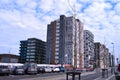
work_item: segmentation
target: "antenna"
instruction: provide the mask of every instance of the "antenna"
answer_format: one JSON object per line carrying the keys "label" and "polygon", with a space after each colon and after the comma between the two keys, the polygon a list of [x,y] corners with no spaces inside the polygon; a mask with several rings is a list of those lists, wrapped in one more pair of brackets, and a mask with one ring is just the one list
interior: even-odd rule
{"label": "antenna", "polygon": [[10,55],[11,51],[11,47],[8,52]]}

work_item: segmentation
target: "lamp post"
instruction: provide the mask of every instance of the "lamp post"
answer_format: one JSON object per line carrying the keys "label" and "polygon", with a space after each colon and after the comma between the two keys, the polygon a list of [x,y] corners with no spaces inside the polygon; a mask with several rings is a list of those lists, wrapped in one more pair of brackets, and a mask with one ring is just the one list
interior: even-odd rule
{"label": "lamp post", "polygon": [[115,72],[114,71],[114,55],[113,57],[114,51],[114,43],[113,42],[111,43],[113,47],[112,56],[111,57],[112,61],[110,62],[112,62],[111,69],[111,73]]}
{"label": "lamp post", "polygon": [[113,57],[114,51],[114,43],[113,42],[111,43],[113,47],[112,56],[112,67],[114,67],[114,55]]}

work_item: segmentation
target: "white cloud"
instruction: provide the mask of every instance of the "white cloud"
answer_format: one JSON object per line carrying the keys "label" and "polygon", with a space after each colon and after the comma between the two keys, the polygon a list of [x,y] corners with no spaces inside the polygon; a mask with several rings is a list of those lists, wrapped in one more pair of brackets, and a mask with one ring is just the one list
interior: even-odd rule
{"label": "white cloud", "polygon": [[116,4],[115,8],[116,14],[120,15],[120,9],[119,11],[120,7],[120,2]]}
{"label": "white cloud", "polygon": [[[7,6],[0,6],[0,28],[2,31],[2,33],[0,35],[1,39],[0,42],[4,43],[0,48],[5,47],[5,46],[8,47],[10,43],[8,42],[11,42],[11,45],[14,46],[19,46],[19,41],[22,40],[26,39],[30,37],[36,37],[41,39],[45,41],[46,39],[47,28],[47,24],[48,24],[52,21],[59,18],[59,15],[64,14],[67,16],[69,15],[73,15],[68,11],[72,11],[67,1],[67,0],[24,0],[15,0],[17,1],[11,0],[1,0],[1,2],[0,4]],[[119,24],[120,18],[120,1],[118,0],[77,0],[69,0],[70,4],[73,8],[76,8],[76,11],[81,13],[77,13],[77,17],[79,17],[82,22],[83,20],[84,26],[85,24],[84,29],[87,29],[93,32],[95,36],[95,41],[101,41],[103,44],[104,42],[104,36],[106,36],[106,40],[109,44],[110,46],[110,42],[115,42],[116,46],[116,48],[118,48],[120,39],[118,36],[120,28],[120,22]],[[18,52],[18,48],[16,48],[12,47],[14,48],[13,50],[17,52]],[[116,54],[117,56],[120,51],[118,50],[116,50]],[[8,36],[9,37],[4,37],[4,36]],[[12,36],[12,40],[11,38]],[[5,39],[5,43],[4,41]]]}
{"label": "white cloud", "polygon": [[40,8],[44,11],[46,12],[51,10],[52,9],[53,9],[52,5],[54,5],[54,1],[52,0],[41,0],[39,3],[39,8]]}
{"label": "white cloud", "polygon": [[13,2],[13,0],[0,0],[1,3],[5,4],[9,4]]}

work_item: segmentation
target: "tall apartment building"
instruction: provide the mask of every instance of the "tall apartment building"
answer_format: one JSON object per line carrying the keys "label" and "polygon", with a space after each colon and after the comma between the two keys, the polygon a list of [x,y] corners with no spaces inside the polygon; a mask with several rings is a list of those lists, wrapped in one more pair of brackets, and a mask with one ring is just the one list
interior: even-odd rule
{"label": "tall apartment building", "polygon": [[84,68],[93,68],[94,62],[94,35],[92,34],[93,33],[88,30],[84,30]]}
{"label": "tall apartment building", "polygon": [[20,51],[19,49],[20,53],[19,52],[20,56],[19,61],[21,63],[25,63],[26,62],[27,50],[27,44],[28,44],[27,40],[23,40],[25,41],[20,41]]}
{"label": "tall apartment building", "polygon": [[109,67],[113,66],[112,65],[112,61],[110,60],[112,60],[112,56],[110,52],[109,55]]}
{"label": "tall apartment building", "polygon": [[112,53],[111,58],[111,66],[114,67],[115,65],[115,57]]}
{"label": "tall apartment building", "polygon": [[105,48],[107,47],[103,44],[101,44],[100,49],[100,68],[105,68],[109,67],[109,52],[108,48]]}
{"label": "tall apartment building", "polygon": [[111,57],[111,53],[110,55],[109,50],[105,45],[98,42],[94,43],[95,47],[94,46],[95,58],[95,68],[106,68],[110,66],[111,64],[111,59],[110,61]]}
{"label": "tall apartment building", "polygon": [[35,38],[29,38],[28,40],[20,41],[20,54],[19,52],[20,56],[20,62],[23,63],[28,62],[32,62],[36,63],[41,64],[45,63],[46,55],[46,42],[43,41]]}
{"label": "tall apartment building", "polygon": [[100,68],[100,48],[101,44],[99,42],[95,42],[94,45],[94,52],[95,58],[94,56],[95,61],[95,65],[94,68]]}
{"label": "tall apartment building", "polygon": [[71,17],[67,17],[63,15],[61,15],[60,18],[54,21],[49,24],[48,23],[47,32],[47,52],[46,61],[47,63],[56,64],[66,64],[75,65],[75,63],[77,67],[82,66],[82,53],[83,47],[82,45],[83,26],[82,22],[78,19],[75,19],[72,15]]}

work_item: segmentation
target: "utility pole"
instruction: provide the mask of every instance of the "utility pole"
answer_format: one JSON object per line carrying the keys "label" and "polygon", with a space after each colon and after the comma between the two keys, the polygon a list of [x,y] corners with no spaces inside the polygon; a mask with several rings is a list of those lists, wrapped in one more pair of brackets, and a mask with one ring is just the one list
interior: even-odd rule
{"label": "utility pole", "polygon": [[113,56],[112,59],[112,67],[114,67],[114,55],[113,57],[114,53],[114,43],[113,42],[111,43],[113,47],[112,56]]}
{"label": "utility pole", "polygon": [[114,55],[113,57],[114,51],[114,43],[113,42],[111,43],[113,47],[112,55],[112,59],[111,57],[112,61],[112,64],[111,73],[115,72],[114,71]]}

